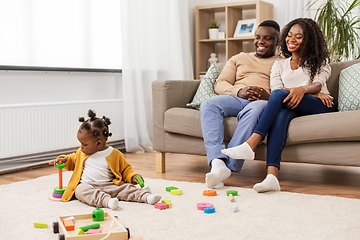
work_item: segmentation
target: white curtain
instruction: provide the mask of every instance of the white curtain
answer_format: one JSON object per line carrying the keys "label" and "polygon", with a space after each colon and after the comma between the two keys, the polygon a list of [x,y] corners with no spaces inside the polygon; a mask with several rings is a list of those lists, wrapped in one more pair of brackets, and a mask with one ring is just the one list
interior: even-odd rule
{"label": "white curtain", "polygon": [[168,80],[193,79],[193,75],[189,21],[189,14],[188,1],[180,0],[121,0],[122,28],[123,60],[122,76],[123,86],[124,112],[124,131],[126,152],[143,152],[152,150],[152,102],[151,83],[155,80]]}
{"label": "white curtain", "polygon": [[315,6],[319,6],[316,3],[310,10],[306,10],[308,9],[308,4],[313,1],[311,0],[283,0],[284,7],[282,23],[283,21],[284,25],[284,26],[292,20],[298,18],[305,18],[303,17],[310,18],[314,18],[315,14]]}

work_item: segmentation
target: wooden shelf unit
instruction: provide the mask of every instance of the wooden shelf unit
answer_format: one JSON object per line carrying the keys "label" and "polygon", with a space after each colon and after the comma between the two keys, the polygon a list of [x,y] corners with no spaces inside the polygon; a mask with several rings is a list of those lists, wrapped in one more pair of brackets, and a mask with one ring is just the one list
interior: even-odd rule
{"label": "wooden shelf unit", "polygon": [[[221,62],[225,63],[231,57],[241,52],[250,52],[255,51],[253,44],[254,36],[242,37],[234,38],[233,35],[239,20],[252,19],[256,18],[256,25],[254,29],[264,20],[272,20],[273,18],[274,9],[272,4],[259,0],[255,0],[251,1],[247,1],[234,3],[201,6],[197,6],[195,12],[195,46],[196,52],[195,77],[198,78],[201,74],[205,74],[208,68],[208,58],[210,57],[210,53],[217,53],[217,56]],[[208,25],[213,19],[221,23],[220,30],[225,32],[225,39],[209,40]]]}

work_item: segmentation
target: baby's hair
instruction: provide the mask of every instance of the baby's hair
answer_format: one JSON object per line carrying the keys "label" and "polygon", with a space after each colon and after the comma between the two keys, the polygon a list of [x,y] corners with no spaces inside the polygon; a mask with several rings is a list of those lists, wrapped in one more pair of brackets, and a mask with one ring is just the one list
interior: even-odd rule
{"label": "baby's hair", "polygon": [[96,117],[96,113],[90,109],[89,108],[88,115],[89,117],[86,121],[84,117],[79,117],[79,121],[82,122],[81,126],[79,127],[79,131],[84,130],[88,132],[95,138],[97,138],[102,135],[106,138],[111,137],[113,133],[109,132],[109,127],[108,127],[111,123],[110,119],[104,116],[101,118]]}

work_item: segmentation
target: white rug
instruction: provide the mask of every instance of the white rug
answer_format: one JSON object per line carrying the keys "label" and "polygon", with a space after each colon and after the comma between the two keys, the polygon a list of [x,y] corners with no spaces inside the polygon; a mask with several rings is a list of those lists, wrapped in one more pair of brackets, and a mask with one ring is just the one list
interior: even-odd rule
{"label": "white rug", "polygon": [[[227,187],[217,190],[218,195],[214,197],[202,196],[203,190],[207,189],[205,184],[151,179],[146,179],[145,184],[149,186],[153,193],[162,194],[162,199],[171,200],[172,208],[165,210],[159,210],[148,204],[140,203],[120,202],[120,207],[116,212],[109,209],[103,209],[118,216],[122,224],[130,229],[131,237],[141,237],[145,240],[173,240],[250,239],[341,239],[360,239],[360,200],[335,197],[310,195],[282,192],[259,194],[252,190],[233,187]],[[47,200],[53,188],[58,185],[58,175],[54,174],[32,180],[14,183],[6,185],[0,185],[0,239],[12,240],[29,239],[49,240],[58,239],[58,235],[52,233],[52,224],[58,216],[92,213],[94,208],[75,200],[66,203]],[[196,203],[207,202],[214,204],[217,213],[211,214],[206,214],[196,208]],[[183,195],[174,196],[164,190],[168,186],[174,186],[183,190]],[[239,194],[232,203],[226,195],[226,190],[237,190]],[[48,229],[34,228],[33,223],[46,221],[49,227]],[[63,172],[64,183],[68,182],[72,172]],[[239,212],[233,213],[229,207],[233,203],[239,207]]]}

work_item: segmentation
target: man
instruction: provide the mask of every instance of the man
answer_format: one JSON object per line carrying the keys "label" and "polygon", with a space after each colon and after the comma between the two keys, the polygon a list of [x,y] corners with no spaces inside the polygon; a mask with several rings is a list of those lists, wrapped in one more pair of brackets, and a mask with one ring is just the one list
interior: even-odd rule
{"label": "man", "polygon": [[237,117],[238,121],[237,127],[231,140],[228,145],[228,148],[242,144],[252,133],[262,112],[266,105],[270,95],[270,73],[272,65],[278,57],[275,55],[276,47],[279,37],[280,26],[274,21],[268,20],[261,23],[256,30],[254,44],[256,49],[256,53],[241,53],[236,55],[229,59],[216,81],[214,88],[219,95],[207,100],[202,103],[200,108],[202,131],[207,154],[208,163],[211,168],[210,172],[206,174],[205,181],[209,188],[218,188],[224,186],[224,181],[231,176],[231,171],[239,172],[245,160],[239,160],[233,159],[221,153],[221,150],[226,147],[223,141],[224,135],[224,129],[223,122],[225,117]]}

